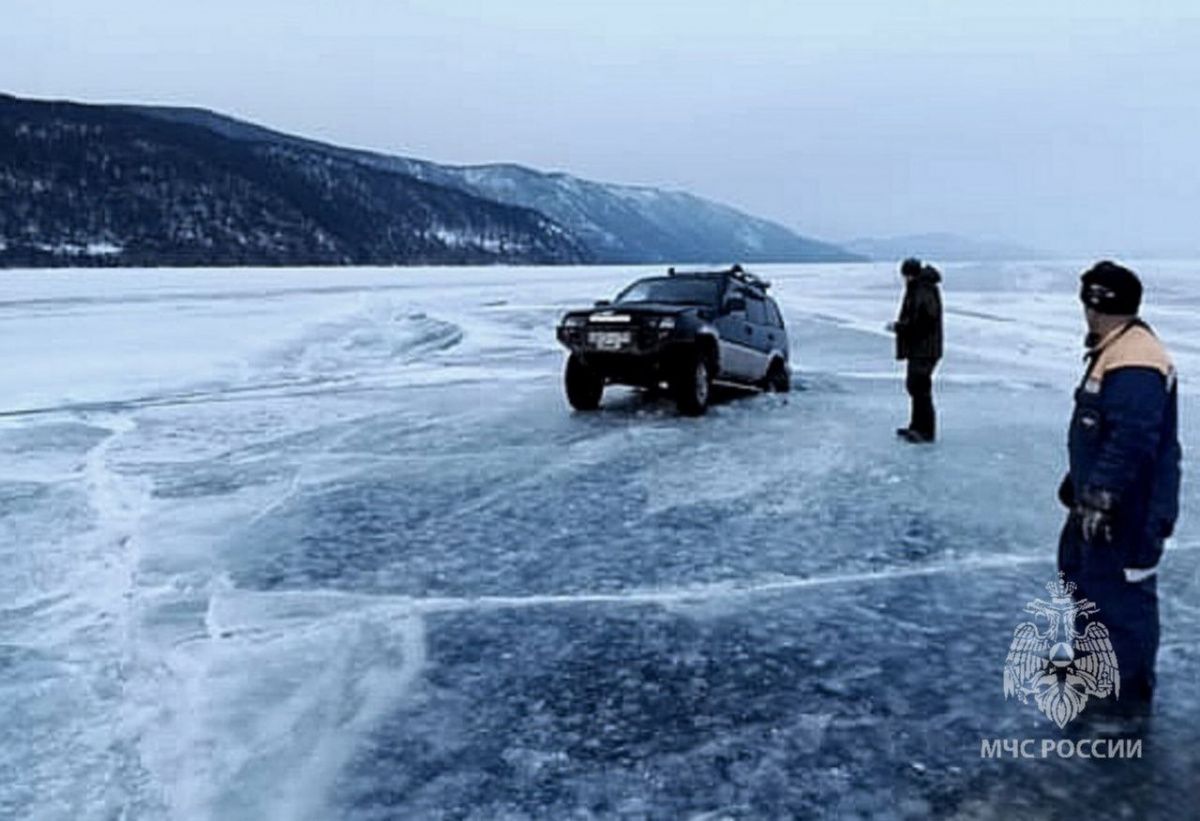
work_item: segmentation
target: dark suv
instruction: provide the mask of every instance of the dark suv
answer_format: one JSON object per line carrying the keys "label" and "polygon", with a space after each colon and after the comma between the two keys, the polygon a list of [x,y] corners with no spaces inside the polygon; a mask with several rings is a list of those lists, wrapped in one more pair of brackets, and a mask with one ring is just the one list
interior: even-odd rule
{"label": "dark suv", "polygon": [[605,385],[611,383],[671,390],[681,412],[690,415],[703,414],[707,408],[711,383],[717,381],[782,392],[790,389],[788,337],[776,302],[766,294],[770,284],[736,266],[726,270],[686,272],[669,269],[667,275],[636,280],[611,301],[598,301],[592,309],[567,312],[557,328],[557,338],[570,352],[565,371],[565,388],[568,401],[578,411],[598,408]]}

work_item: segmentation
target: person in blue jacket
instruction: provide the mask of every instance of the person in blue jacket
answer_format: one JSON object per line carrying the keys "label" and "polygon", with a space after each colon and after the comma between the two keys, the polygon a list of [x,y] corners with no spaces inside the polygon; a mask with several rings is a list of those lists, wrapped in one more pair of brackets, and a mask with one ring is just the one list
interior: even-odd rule
{"label": "person in blue jacket", "polygon": [[1118,697],[1112,707],[1120,716],[1147,716],[1155,684],[1155,664],[1159,641],[1159,616],[1155,576],[1166,539],[1172,535],[1178,516],[1181,450],[1177,434],[1177,377],[1168,353],[1151,328],[1138,317],[1143,286],[1132,270],[1105,260],[1083,273],[1080,297],[1084,305],[1088,329],[1086,371],[1077,391],[1069,432],[1069,472],[1060,486],[1059,498],[1070,511],[1060,539],[1058,564],[1066,579],[1077,584],[1077,598],[1088,598],[1098,605],[1097,619],[1107,626],[1116,655],[1120,681]]}

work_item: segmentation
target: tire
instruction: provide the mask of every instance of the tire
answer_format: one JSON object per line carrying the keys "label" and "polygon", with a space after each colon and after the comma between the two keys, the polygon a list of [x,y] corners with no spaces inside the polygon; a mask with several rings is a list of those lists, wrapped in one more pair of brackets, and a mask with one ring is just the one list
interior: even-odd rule
{"label": "tire", "polygon": [[712,375],[711,367],[707,358],[697,353],[685,359],[674,379],[672,386],[679,412],[688,416],[701,416],[707,411],[711,389]]}
{"label": "tire", "polygon": [[789,393],[791,388],[790,375],[787,366],[782,360],[776,359],[771,364],[762,385],[763,391],[773,393]]}
{"label": "tire", "polygon": [[572,408],[579,411],[592,411],[599,407],[604,387],[604,379],[583,361],[578,354],[571,354],[567,361],[564,377],[564,386],[567,399]]}

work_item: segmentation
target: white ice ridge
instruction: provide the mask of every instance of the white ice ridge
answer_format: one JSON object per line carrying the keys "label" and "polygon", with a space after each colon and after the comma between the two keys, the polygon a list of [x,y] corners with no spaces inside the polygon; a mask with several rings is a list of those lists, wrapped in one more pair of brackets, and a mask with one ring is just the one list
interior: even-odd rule
{"label": "white ice ridge", "polygon": [[[226,593],[215,597],[209,623],[222,631],[237,631],[241,626],[234,614],[238,609],[225,610],[224,605],[255,600],[254,615],[261,618],[263,605],[270,601],[278,616],[305,617],[324,610],[358,606],[393,610],[408,615],[423,615],[479,609],[517,609],[537,607],[601,604],[620,605],[685,605],[833,586],[883,582],[899,579],[1053,563],[1053,557],[1041,552],[1035,554],[1014,554],[966,558],[882,571],[868,571],[807,577],[779,577],[755,583],[724,582],[657,589],[632,589],[627,591],[536,594],[523,596],[490,595],[461,597],[417,597],[391,594],[353,593],[333,590],[249,591],[226,587]],[[1200,542],[1172,545],[1170,553],[1200,549]]]}

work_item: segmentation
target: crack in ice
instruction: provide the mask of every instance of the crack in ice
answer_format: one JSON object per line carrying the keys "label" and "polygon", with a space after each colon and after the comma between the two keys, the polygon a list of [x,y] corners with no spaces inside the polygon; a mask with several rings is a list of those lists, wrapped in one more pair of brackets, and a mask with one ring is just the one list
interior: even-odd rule
{"label": "crack in ice", "polygon": [[[1052,555],[1039,554],[978,557],[882,571],[867,571],[807,577],[785,577],[754,583],[723,582],[658,589],[639,589],[605,592],[553,593],[525,595],[492,595],[445,597],[425,597],[378,593],[353,593],[327,589],[256,591],[227,586],[228,593],[236,597],[259,598],[280,602],[287,600],[317,605],[323,602],[333,605],[359,604],[373,608],[394,607],[404,612],[424,615],[480,609],[516,609],[549,606],[602,605],[683,605],[708,601],[743,598],[832,586],[878,583],[901,579],[1052,563]],[[1200,549],[1200,543],[1173,546],[1173,553]]]}

